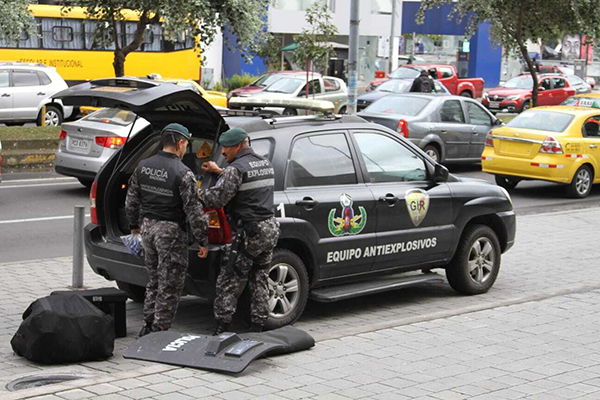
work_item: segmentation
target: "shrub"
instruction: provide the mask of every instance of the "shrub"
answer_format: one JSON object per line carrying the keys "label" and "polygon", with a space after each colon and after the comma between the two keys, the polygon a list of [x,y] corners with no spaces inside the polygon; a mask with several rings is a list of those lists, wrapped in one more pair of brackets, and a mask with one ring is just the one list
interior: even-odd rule
{"label": "shrub", "polygon": [[223,85],[221,81],[219,81],[215,83],[212,89],[212,90],[222,92],[224,90]]}
{"label": "shrub", "polygon": [[258,78],[249,74],[245,73],[244,75],[234,75],[230,78],[226,79],[226,85],[227,91],[231,91],[241,87],[247,86]]}

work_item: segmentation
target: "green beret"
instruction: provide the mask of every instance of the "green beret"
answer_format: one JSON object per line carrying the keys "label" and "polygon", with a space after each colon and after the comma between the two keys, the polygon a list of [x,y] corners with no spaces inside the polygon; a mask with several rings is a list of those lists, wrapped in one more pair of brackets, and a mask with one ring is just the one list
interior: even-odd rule
{"label": "green beret", "polygon": [[219,144],[226,146],[234,146],[240,143],[245,140],[248,136],[247,132],[241,128],[232,128],[222,134],[219,138]]}
{"label": "green beret", "polygon": [[171,123],[166,126],[162,130],[161,134],[168,132],[172,132],[181,135],[186,139],[189,140],[192,136],[189,131],[186,127],[180,124],[176,123]]}

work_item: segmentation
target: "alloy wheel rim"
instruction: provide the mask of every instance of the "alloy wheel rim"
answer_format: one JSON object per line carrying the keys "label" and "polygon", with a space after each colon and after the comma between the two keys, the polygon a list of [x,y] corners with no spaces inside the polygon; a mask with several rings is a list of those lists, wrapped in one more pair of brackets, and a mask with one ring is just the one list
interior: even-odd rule
{"label": "alloy wheel rim", "polygon": [[289,316],[295,308],[299,300],[299,276],[296,270],[290,264],[284,263],[279,263],[271,267],[268,278],[269,298],[269,309],[270,317],[280,319]]}
{"label": "alloy wheel rim", "polygon": [[495,250],[490,240],[486,237],[479,237],[473,244],[470,250],[468,260],[469,276],[472,281],[478,284],[486,283],[492,275],[494,268]]}
{"label": "alloy wheel rim", "polygon": [[58,115],[56,112],[52,111],[48,111],[45,115],[45,125],[50,126],[58,126],[58,122],[59,120]]}
{"label": "alloy wheel rim", "polygon": [[437,153],[433,150],[428,150],[427,149],[426,154],[435,161],[438,161]]}
{"label": "alloy wheel rim", "polygon": [[582,169],[582,170],[578,172],[576,180],[576,189],[579,194],[584,194],[589,190],[590,184],[590,177],[589,173],[586,169]]}

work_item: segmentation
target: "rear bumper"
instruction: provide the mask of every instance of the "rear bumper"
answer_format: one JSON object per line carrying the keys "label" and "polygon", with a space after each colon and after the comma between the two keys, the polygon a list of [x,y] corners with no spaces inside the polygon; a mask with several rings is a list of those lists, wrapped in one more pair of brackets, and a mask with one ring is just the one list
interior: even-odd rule
{"label": "rear bumper", "polygon": [[514,211],[508,211],[506,212],[498,213],[498,215],[502,221],[505,227],[507,236],[506,246],[504,247],[503,252],[507,251],[514,245],[516,234],[516,217]]}
{"label": "rear bumper", "polygon": [[[124,245],[107,241],[102,235],[100,227],[90,223],[84,229],[84,240],[86,257],[93,271],[108,280],[115,280],[145,287],[149,281],[143,260],[131,254]],[[220,265],[221,251],[217,248],[210,252],[205,260],[197,259],[191,260],[186,276],[185,289],[186,293],[207,299],[213,299],[215,295],[215,284],[218,270],[215,266]]]}
{"label": "rear bumper", "polygon": [[498,155],[486,148],[483,153],[482,158],[482,171],[488,173],[496,175],[519,177],[523,179],[542,180],[566,184],[571,182],[575,172],[581,162],[572,160],[584,160],[567,158],[562,155],[539,155],[530,159]]}
{"label": "rear bumper", "polygon": [[95,176],[110,156],[103,153],[101,157],[92,157],[63,152],[60,147],[56,152],[55,161],[55,169],[57,173],[78,178],[94,180]]}

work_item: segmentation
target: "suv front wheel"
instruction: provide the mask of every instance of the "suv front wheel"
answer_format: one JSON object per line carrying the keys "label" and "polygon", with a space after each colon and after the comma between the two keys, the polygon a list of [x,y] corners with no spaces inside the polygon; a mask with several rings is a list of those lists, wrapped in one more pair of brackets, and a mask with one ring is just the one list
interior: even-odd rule
{"label": "suv front wheel", "polygon": [[38,126],[42,126],[42,118],[43,118],[46,126],[60,126],[63,121],[63,115],[60,109],[56,106],[48,105],[46,108],[45,115],[42,115],[42,112],[39,114],[36,122]]}
{"label": "suv front wheel", "polygon": [[489,227],[485,225],[473,225],[467,227],[463,233],[456,253],[450,264],[446,269],[446,276],[451,287],[459,293],[467,295],[472,295],[486,293],[493,285],[499,272],[501,259],[501,251],[499,241],[495,232]]}

